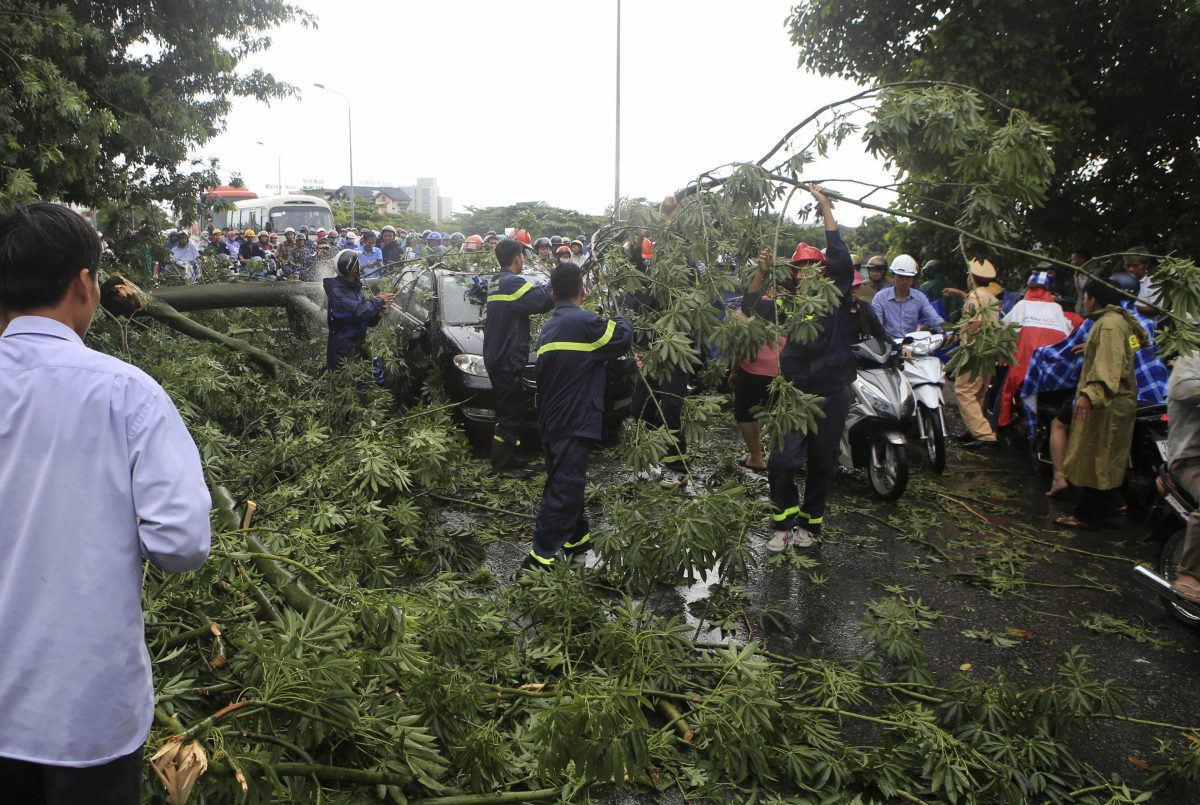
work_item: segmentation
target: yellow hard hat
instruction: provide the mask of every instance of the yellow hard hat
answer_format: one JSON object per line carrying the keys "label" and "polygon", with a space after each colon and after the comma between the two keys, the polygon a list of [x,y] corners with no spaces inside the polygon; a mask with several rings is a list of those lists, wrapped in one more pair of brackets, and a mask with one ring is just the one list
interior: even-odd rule
{"label": "yellow hard hat", "polygon": [[255,232],[251,229],[247,229],[243,234],[247,237],[253,237],[255,236]]}

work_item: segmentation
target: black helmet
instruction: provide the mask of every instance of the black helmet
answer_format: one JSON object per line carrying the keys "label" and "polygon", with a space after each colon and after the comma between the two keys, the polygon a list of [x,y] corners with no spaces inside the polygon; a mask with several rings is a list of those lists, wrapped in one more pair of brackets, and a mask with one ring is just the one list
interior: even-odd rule
{"label": "black helmet", "polygon": [[335,258],[335,264],[338,275],[344,277],[349,277],[359,265],[359,253],[352,249],[344,249],[339,251]]}
{"label": "black helmet", "polygon": [[550,238],[550,243],[553,249],[564,244],[564,240],[561,236],[555,235]]}
{"label": "black helmet", "polygon": [[1125,271],[1119,271],[1109,277],[1109,282],[1127,293],[1135,295],[1139,293],[1140,287],[1140,281],[1132,274]]}
{"label": "black helmet", "polygon": [[533,242],[532,246],[535,250],[544,246],[550,249],[551,245],[551,242],[549,238],[543,237],[539,237]]}
{"label": "black helmet", "polygon": [[450,241],[453,246],[457,247],[462,245],[465,241],[465,237],[463,233],[459,232],[455,232],[450,235]]}

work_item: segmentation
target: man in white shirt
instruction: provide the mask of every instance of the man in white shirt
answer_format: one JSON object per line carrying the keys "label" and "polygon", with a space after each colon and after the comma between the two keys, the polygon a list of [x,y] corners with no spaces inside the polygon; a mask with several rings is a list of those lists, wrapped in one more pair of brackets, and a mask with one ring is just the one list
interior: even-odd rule
{"label": "man in white shirt", "polygon": [[1124,259],[1124,270],[1133,275],[1139,282],[1139,291],[1136,306],[1137,311],[1145,316],[1152,317],[1159,315],[1160,311],[1157,306],[1159,301],[1159,292],[1152,287],[1152,282],[1149,272],[1153,265],[1153,261],[1146,246],[1131,246],[1126,251],[1126,255]]}
{"label": "man in white shirt", "polygon": [[87,348],[83,342],[99,300],[98,269],[100,246],[96,232],[77,214],[61,206],[41,203],[19,208],[0,218],[0,441],[5,455],[0,463],[0,779],[0,801],[37,805],[126,805],[140,801],[142,750],[153,716],[153,689],[141,607],[143,558],[169,573],[193,570],[204,564],[210,546],[209,497],[196,447],[169,397],[154,380],[133,366]]}

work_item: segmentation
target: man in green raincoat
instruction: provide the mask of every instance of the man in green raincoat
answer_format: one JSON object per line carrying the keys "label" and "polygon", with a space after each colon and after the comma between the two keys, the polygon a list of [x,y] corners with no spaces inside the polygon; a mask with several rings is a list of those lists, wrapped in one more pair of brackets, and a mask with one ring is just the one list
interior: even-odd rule
{"label": "man in green raincoat", "polygon": [[1083,290],[1088,316],[1096,321],[1087,339],[1064,466],[1066,476],[1080,491],[1074,514],[1057,517],[1058,524],[1076,527],[1093,525],[1118,513],[1123,508],[1120,492],[1132,443],[1137,402],[1134,355],[1149,338],[1137,320],[1119,305],[1119,293],[1107,284],[1092,279]]}

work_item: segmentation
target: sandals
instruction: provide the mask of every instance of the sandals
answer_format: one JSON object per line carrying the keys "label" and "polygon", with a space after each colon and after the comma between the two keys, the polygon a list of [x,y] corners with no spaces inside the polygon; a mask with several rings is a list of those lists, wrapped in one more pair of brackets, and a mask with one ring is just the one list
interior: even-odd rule
{"label": "sandals", "polygon": [[1060,515],[1054,519],[1055,524],[1071,528],[1082,529],[1093,528],[1094,524],[1079,520],[1074,515]]}
{"label": "sandals", "polygon": [[1186,574],[1179,574],[1174,582],[1172,586],[1174,593],[1182,599],[1194,604],[1200,605],[1200,581]]}
{"label": "sandals", "polygon": [[762,475],[767,473],[767,466],[757,467],[749,464],[749,458],[748,456],[737,462],[740,467],[754,473]]}

